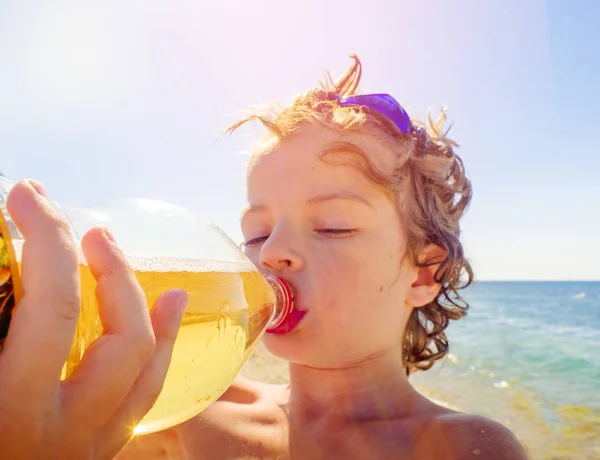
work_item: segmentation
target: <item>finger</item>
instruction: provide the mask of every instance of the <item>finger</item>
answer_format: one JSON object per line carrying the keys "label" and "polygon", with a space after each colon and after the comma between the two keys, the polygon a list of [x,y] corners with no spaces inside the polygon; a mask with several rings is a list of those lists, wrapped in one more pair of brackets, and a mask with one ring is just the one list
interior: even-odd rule
{"label": "finger", "polygon": [[82,248],[90,269],[97,281],[96,294],[98,302],[98,309],[104,332],[86,351],[81,362],[67,382],[69,405],[81,414],[87,413],[92,414],[95,420],[103,425],[121,404],[153,352],[155,344],[155,339],[151,324],[146,298],[132,269],[106,229],[94,228],[86,233],[82,240]]}
{"label": "finger", "polygon": [[31,395],[43,395],[42,387],[54,392],[62,369],[72,343],[80,308],[80,292],[76,246],[69,227],[49,200],[45,191],[41,185],[32,181],[21,181],[14,186],[7,199],[7,209],[25,240],[22,256],[22,279],[23,297],[14,312],[2,356],[2,377],[8,378],[13,384],[10,389],[2,388],[5,392],[15,396],[24,391]]}
{"label": "finger", "polygon": [[119,408],[109,420],[98,437],[100,445],[104,447],[103,455],[107,458],[116,454],[131,437],[136,426],[153,406],[161,391],[169,366],[175,342],[187,302],[187,295],[184,291],[176,290],[171,290],[160,296],[152,310],[151,318],[156,340],[156,344],[153,355],[140,374],[127,397]]}

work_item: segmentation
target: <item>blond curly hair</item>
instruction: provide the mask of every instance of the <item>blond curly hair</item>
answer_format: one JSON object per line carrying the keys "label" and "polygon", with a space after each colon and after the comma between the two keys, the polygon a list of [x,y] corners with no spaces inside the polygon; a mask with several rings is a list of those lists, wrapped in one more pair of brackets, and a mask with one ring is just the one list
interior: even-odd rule
{"label": "blond curly hair", "polygon": [[[409,253],[417,267],[439,264],[434,278],[440,289],[435,299],[428,304],[413,310],[406,327],[403,343],[403,355],[407,375],[416,370],[426,370],[448,353],[449,345],[445,331],[451,320],[456,320],[466,315],[469,305],[457,292],[472,283],[473,273],[470,263],[466,260],[460,239],[459,221],[471,200],[472,190],[461,159],[453,150],[458,146],[442,130],[446,120],[445,110],[435,122],[429,113],[427,124],[412,119],[415,130],[410,133],[401,132],[393,122],[381,113],[358,106],[339,105],[339,97],[357,95],[362,73],[361,63],[356,55],[352,55],[353,65],[336,83],[327,74],[327,81],[301,94],[288,106],[270,106],[255,110],[228,128],[229,134],[251,120],[260,121],[268,130],[260,142],[260,151],[267,152],[282,140],[308,125],[321,125],[347,132],[366,132],[374,136],[396,154],[397,161],[393,170],[385,171],[376,168],[365,153],[343,143],[322,153],[322,160],[338,164],[340,156],[331,153],[350,153],[354,162],[364,173],[369,180],[385,189],[396,204],[407,234]],[[438,260],[422,263],[417,260],[417,254],[428,244],[434,244],[446,251],[447,255],[443,261]]]}

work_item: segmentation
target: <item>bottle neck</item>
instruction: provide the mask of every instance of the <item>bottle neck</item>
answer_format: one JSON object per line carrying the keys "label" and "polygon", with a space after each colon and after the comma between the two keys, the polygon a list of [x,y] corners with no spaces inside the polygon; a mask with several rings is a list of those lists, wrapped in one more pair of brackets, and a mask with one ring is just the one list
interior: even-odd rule
{"label": "bottle neck", "polygon": [[294,291],[288,283],[277,277],[267,274],[266,279],[274,290],[276,298],[274,310],[272,317],[267,326],[269,328],[273,328],[278,326],[283,323],[289,314],[293,311],[294,305]]}

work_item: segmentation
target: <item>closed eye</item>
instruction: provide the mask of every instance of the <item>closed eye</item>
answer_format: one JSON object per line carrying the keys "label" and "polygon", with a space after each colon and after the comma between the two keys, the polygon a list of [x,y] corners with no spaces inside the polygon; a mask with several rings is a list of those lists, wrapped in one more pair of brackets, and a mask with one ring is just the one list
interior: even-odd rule
{"label": "closed eye", "polygon": [[316,231],[317,233],[332,237],[338,237],[347,236],[356,232],[359,229],[317,229]]}
{"label": "closed eye", "polygon": [[[348,236],[358,231],[358,229],[331,229],[328,228],[324,229],[316,229],[315,231],[319,234],[327,236],[332,238]],[[269,237],[268,234],[267,236],[263,236],[252,238],[242,243],[241,247],[248,247],[260,244],[266,241]]]}
{"label": "closed eye", "polygon": [[263,243],[269,237],[267,236],[259,236],[261,237],[256,237],[248,240],[243,243],[242,244],[243,247],[247,247],[258,244]]}

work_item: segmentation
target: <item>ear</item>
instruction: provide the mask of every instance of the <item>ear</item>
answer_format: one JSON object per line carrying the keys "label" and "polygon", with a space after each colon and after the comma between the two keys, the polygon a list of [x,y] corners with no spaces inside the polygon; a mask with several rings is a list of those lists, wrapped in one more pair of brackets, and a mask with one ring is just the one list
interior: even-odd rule
{"label": "ear", "polygon": [[419,266],[416,267],[416,279],[412,284],[407,295],[406,301],[407,305],[416,308],[426,305],[435,299],[439,292],[441,287],[435,280],[435,274],[442,262],[445,261],[448,255],[447,251],[433,244],[429,244],[418,254],[417,261]]}

